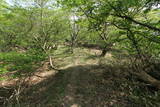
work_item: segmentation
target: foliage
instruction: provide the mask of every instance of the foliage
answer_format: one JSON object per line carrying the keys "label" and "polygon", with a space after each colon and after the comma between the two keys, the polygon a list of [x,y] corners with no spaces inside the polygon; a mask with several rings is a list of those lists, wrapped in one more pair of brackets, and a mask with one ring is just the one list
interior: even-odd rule
{"label": "foliage", "polygon": [[[102,58],[105,63],[105,54],[110,51],[118,51],[119,56],[123,57],[120,52],[124,53],[128,63],[131,63],[131,68],[129,72],[136,74],[143,74],[140,79],[147,80],[147,82],[155,87],[160,89],[160,78],[156,78],[150,74],[158,71],[156,67],[160,60],[160,8],[159,10],[160,0],[12,0],[13,4],[7,4],[6,0],[1,0],[0,3],[0,75],[11,74],[13,73],[13,77],[22,76],[25,74],[36,71],[42,61],[48,61],[53,69],[53,62],[58,68],[73,61],[71,57],[64,61],[57,61],[54,59],[63,59],[70,56],[74,57],[82,56],[88,56],[80,51],[84,50],[80,48],[77,56],[74,56],[76,53],[73,48],[81,46],[89,48],[100,49],[97,53],[101,52],[101,57],[95,57],[101,61]],[[159,100],[159,93],[152,93],[147,88],[147,92],[141,92],[144,90],[139,85],[137,90],[133,85],[130,96],[132,101],[137,104],[140,99],[142,106],[146,106],[145,103],[151,106]],[[62,87],[57,88],[64,93],[64,89],[59,89],[64,87],[62,83]],[[64,81],[60,80],[56,85],[58,84]],[[72,54],[68,52],[71,48]],[[0,80],[5,80],[3,76]],[[60,76],[64,76],[63,72]],[[139,80],[134,80],[132,83]],[[111,53],[114,55],[114,52]],[[65,81],[64,85],[66,85]]]}
{"label": "foliage", "polygon": [[17,76],[23,74],[27,73],[28,72],[32,72],[36,71],[36,69],[41,61],[45,60],[45,55],[43,54],[37,54],[25,53],[9,52],[10,53],[6,52],[8,53],[4,52],[6,53],[0,53],[0,60],[2,63],[0,66],[0,74],[4,74],[4,73],[16,71],[15,77],[17,74]]}

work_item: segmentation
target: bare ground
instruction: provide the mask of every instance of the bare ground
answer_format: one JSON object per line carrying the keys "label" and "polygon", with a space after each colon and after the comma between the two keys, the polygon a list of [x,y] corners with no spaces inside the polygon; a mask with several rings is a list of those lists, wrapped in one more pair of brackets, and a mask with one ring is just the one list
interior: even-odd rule
{"label": "bare ground", "polygon": [[[19,104],[10,104],[11,107],[19,107],[17,106],[24,107],[133,107],[144,106],[142,105],[136,104],[129,98],[130,92],[130,86],[126,85],[126,81],[129,75],[126,71],[126,68],[118,65],[116,67],[109,64],[103,65],[103,58],[97,58],[91,56],[97,55],[98,51],[94,50],[91,50],[90,55],[85,56],[79,52],[72,56],[63,58],[59,57],[54,59],[55,65],[60,68],[58,71],[52,70],[46,70],[47,68],[43,67],[39,69],[41,70],[30,78],[30,85],[25,91],[21,93],[19,100]],[[108,62],[111,62],[112,56],[111,54],[107,54],[106,58]],[[47,64],[43,65],[46,66]]]}

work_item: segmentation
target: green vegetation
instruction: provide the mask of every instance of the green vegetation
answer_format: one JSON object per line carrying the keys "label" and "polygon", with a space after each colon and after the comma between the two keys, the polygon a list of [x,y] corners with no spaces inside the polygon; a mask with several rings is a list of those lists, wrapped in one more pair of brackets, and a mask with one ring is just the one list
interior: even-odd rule
{"label": "green vegetation", "polygon": [[29,72],[34,72],[38,66],[39,65],[40,67],[40,64],[37,64],[40,62],[44,60],[45,60],[45,55],[38,54],[34,55],[26,53],[10,52],[3,52],[5,53],[0,53],[0,59],[2,63],[1,62],[0,68],[0,72],[1,70],[0,74],[3,74],[8,72],[19,71],[15,73],[14,77],[16,76],[20,76],[20,74],[23,74]]}
{"label": "green vegetation", "polygon": [[54,107],[102,107],[106,106],[127,107],[160,107],[160,41],[160,0],[1,0],[0,3],[0,106],[23,107],[27,106]]}

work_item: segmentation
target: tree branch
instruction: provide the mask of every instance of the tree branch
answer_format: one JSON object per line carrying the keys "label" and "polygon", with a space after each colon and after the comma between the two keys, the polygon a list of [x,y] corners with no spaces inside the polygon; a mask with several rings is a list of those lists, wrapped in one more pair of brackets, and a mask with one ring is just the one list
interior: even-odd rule
{"label": "tree branch", "polygon": [[135,20],[132,18],[128,16],[117,15],[113,15],[124,19],[125,19],[139,25],[147,28],[152,30],[160,32],[160,28],[155,27],[147,24],[143,23],[140,22]]}

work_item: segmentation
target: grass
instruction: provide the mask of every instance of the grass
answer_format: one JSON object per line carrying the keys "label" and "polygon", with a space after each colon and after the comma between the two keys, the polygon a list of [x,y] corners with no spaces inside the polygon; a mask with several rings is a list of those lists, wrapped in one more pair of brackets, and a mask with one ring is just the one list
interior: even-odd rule
{"label": "grass", "polygon": [[[105,57],[99,57],[89,50],[78,48],[74,49],[74,53],[70,53],[67,47],[62,47],[57,50],[53,50],[53,60],[54,64],[61,68],[62,66],[62,70],[57,73],[56,75],[41,83],[33,87],[36,87],[32,89],[24,97],[28,98],[28,94],[34,98],[26,101],[31,101],[34,105],[35,101],[38,101],[46,104],[43,106],[49,107],[49,104],[54,105],[57,107],[61,106],[62,100],[66,95],[68,84],[72,84],[73,87],[77,87],[74,91],[75,95],[81,95],[76,97],[78,102],[80,102],[83,107],[86,107],[86,104],[97,104],[101,107],[108,104],[115,103],[111,106],[120,107],[126,106],[131,107],[160,107],[160,91],[152,89],[147,85],[134,76],[131,75],[127,72],[131,69],[128,68],[128,63],[124,63],[124,59],[128,61],[125,54],[123,58],[120,53],[113,53],[112,56],[109,55]],[[0,66],[0,70],[3,74],[17,70],[19,71],[19,73],[26,71],[28,72],[35,71],[37,65],[38,67],[38,62],[45,60],[45,55],[23,53],[12,52],[8,53],[0,53],[0,59],[3,63]],[[82,66],[76,66],[75,62],[76,62]],[[76,76],[73,81],[72,83],[73,76]],[[5,80],[5,78],[0,78],[0,80]],[[32,92],[37,92],[37,94],[33,94]],[[37,91],[41,89],[45,89],[41,91]],[[94,64],[99,62],[99,64],[95,65]],[[17,78],[17,75],[12,76]],[[91,64],[92,66],[86,65]],[[79,74],[74,73],[75,71]],[[71,65],[69,67],[66,65]],[[64,67],[67,66],[67,68]]]}
{"label": "grass", "polygon": [[14,77],[19,76],[24,73],[28,72],[32,72],[35,71],[36,67],[38,66],[38,62],[40,62],[44,60],[45,59],[45,55],[39,54],[32,54],[26,53],[10,52],[6,52],[4,53],[0,53],[0,60],[2,64],[0,66],[0,74],[4,74],[10,72],[17,71],[14,76]]}

